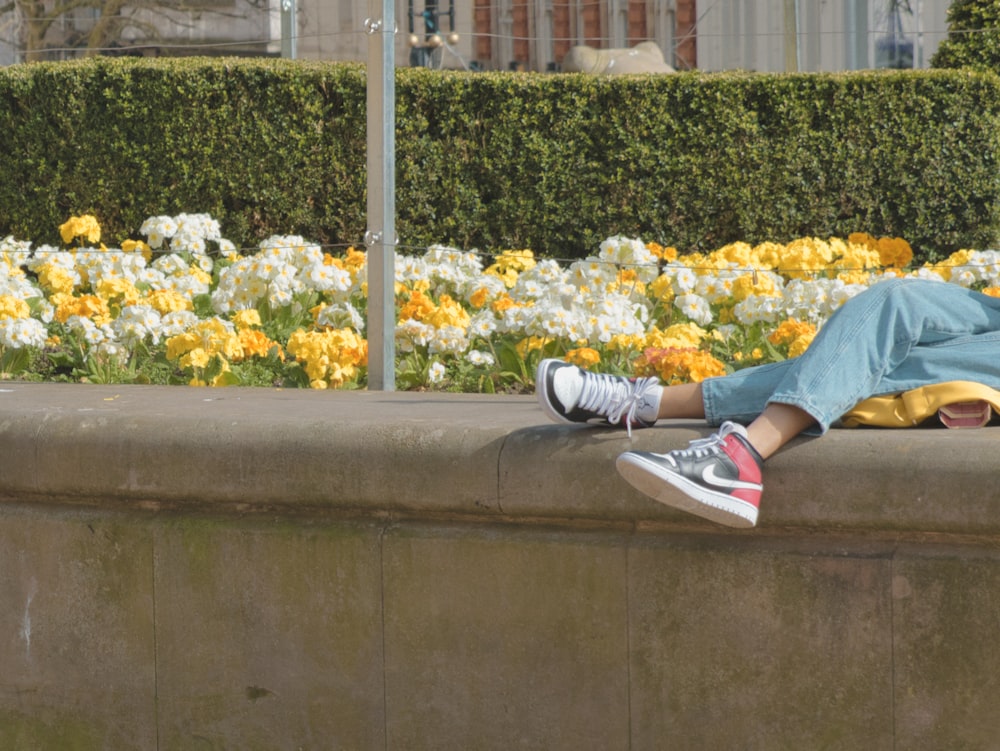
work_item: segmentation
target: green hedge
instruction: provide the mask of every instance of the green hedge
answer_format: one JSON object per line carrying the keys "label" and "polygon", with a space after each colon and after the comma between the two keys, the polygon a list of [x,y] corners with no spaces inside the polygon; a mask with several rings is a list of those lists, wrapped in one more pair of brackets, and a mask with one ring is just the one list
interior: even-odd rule
{"label": "green hedge", "polygon": [[947,12],[949,35],[941,44],[930,60],[933,67],[951,68],[968,67],[984,70],[1000,71],[1000,4],[995,0],[953,0]]}
{"label": "green hedge", "polygon": [[[714,248],[731,241],[786,241],[802,235],[842,236],[855,231],[906,237],[926,257],[964,247],[991,248],[1000,234],[1000,77],[963,70],[778,75],[685,73],[665,76],[613,77],[503,73],[454,73],[402,68],[397,72],[397,230],[403,247],[445,243],[488,250],[528,247],[546,255],[578,258],[611,234],[635,235],[686,250]],[[221,221],[225,236],[242,245],[253,245],[271,233],[295,233],[323,243],[361,243],[365,228],[365,74],[362,66],[277,60],[195,59],[90,59],[78,62],[23,65],[0,69],[0,149],[5,167],[0,186],[0,235],[57,243],[56,227],[71,214],[97,214],[111,243],[132,236],[147,215],[206,211]]]}

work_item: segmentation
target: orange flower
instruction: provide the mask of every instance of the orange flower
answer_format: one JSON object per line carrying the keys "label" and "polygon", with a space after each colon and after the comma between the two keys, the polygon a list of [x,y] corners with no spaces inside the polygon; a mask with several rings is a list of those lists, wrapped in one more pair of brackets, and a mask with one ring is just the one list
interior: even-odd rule
{"label": "orange flower", "polygon": [[657,376],[666,385],[701,382],[707,378],[724,375],[726,371],[725,365],[709,353],[695,348],[684,348],[671,347],[663,349],[648,348],[633,363],[637,376]]}

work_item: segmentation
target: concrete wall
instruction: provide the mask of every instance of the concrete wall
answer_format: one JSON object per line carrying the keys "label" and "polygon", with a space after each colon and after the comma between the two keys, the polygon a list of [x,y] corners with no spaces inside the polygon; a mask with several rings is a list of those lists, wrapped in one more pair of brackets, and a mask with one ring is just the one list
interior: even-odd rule
{"label": "concrete wall", "polygon": [[996,749],[1000,743],[1000,491],[1000,430],[839,431],[791,445],[768,464],[760,526],[737,533],[670,510],[635,494],[613,471],[613,458],[628,446],[665,451],[705,431],[695,424],[673,422],[634,434],[547,424],[531,397],[16,384],[0,383],[0,749],[504,749],[767,749]]}

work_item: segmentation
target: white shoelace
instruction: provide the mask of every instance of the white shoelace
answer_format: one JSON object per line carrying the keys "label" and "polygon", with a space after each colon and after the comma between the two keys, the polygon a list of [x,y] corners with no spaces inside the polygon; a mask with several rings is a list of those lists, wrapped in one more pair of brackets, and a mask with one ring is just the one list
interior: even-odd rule
{"label": "white shoelace", "polygon": [[672,452],[679,456],[687,457],[700,458],[714,452],[723,442],[727,435],[735,433],[745,436],[745,429],[740,425],[726,420],[721,425],[718,431],[709,436],[691,441],[686,449],[679,449]]}
{"label": "white shoelace", "polygon": [[577,403],[580,408],[605,416],[611,424],[619,424],[625,417],[627,433],[631,438],[631,424],[638,421],[637,412],[647,395],[660,384],[656,377],[636,378],[633,382],[621,377],[606,374],[588,373],[584,378],[580,396]]}

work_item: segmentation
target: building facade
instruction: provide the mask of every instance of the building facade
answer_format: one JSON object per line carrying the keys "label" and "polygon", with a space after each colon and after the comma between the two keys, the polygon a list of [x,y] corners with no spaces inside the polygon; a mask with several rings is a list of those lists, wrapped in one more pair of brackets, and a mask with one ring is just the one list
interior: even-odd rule
{"label": "building facade", "polygon": [[[911,0],[907,3],[893,3],[889,0],[397,0],[397,62],[445,68],[499,70],[557,71],[566,52],[575,45],[611,48],[629,47],[641,41],[655,41],[677,70],[834,71],[887,67],[927,67],[934,51],[947,34],[946,14],[951,0]],[[361,29],[370,13],[369,0],[299,0],[299,51],[304,57],[365,60],[368,39]],[[420,55],[413,55],[413,40],[422,48]],[[434,47],[428,48],[426,42],[437,34]],[[425,17],[434,21],[434,28],[425,27]]]}
{"label": "building facade", "polygon": [[[950,0],[649,0],[396,0],[396,63],[453,69],[556,71],[571,47],[623,48],[653,40],[676,70],[833,71],[886,67],[926,67],[934,51],[947,34],[946,15]],[[370,39],[365,23],[381,5],[380,0],[194,0],[179,6],[175,0],[143,0],[143,5],[115,12],[135,14],[138,21],[106,52],[154,55],[202,54],[267,55],[342,61],[366,61]],[[71,46],[101,21],[99,1],[97,6],[77,8],[63,15],[51,31],[51,47],[39,59],[62,59],[83,54],[84,49]],[[28,59],[19,40],[32,23],[18,9],[30,6],[13,3],[13,10],[0,15],[0,65]],[[69,0],[45,0],[29,7],[76,8]],[[156,33],[143,38],[141,29],[156,28]]]}

